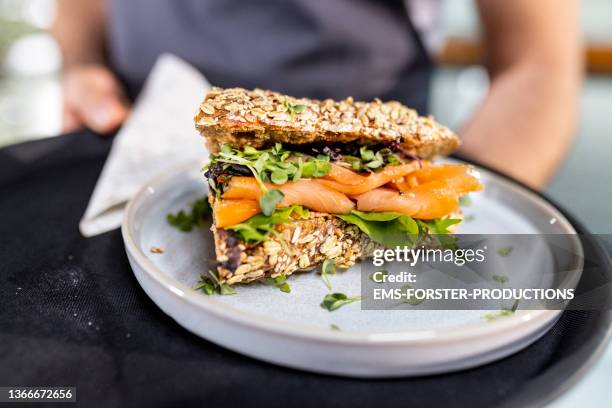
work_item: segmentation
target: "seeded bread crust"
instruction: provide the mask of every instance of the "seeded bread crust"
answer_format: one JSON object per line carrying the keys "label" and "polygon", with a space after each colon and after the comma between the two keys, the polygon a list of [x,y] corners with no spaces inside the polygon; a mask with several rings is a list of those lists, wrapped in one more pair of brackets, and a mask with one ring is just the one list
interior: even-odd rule
{"label": "seeded bread crust", "polygon": [[[382,103],[378,98],[371,102],[356,102],[350,97],[342,101],[299,99],[262,89],[248,90],[240,88],[213,88],[206,96],[194,119],[197,130],[206,138],[210,151],[217,152],[221,144],[228,144],[237,149],[249,145],[256,148],[266,147],[278,142],[289,144],[326,143],[346,143],[357,141],[361,144],[399,143],[404,151],[425,159],[449,154],[459,146],[459,139],[453,132],[430,117],[419,116],[417,112],[395,101]],[[303,110],[292,115],[288,106],[303,105]]]}

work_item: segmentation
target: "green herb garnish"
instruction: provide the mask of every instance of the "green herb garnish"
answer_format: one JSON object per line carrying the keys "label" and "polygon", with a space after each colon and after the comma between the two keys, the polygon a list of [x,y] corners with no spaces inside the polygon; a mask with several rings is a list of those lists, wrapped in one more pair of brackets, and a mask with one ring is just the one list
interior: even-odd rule
{"label": "green herb garnish", "polygon": [[[321,154],[316,158],[284,149],[280,143],[276,143],[274,147],[260,150],[247,146],[240,150],[232,148],[228,145],[222,145],[219,153],[211,155],[209,163],[202,170],[208,170],[213,165],[218,166],[219,164],[223,166],[239,165],[248,168],[253,175],[264,193],[269,189],[263,183],[273,183],[277,185],[282,185],[289,181],[294,181],[304,178],[323,177],[331,171],[330,157]],[[224,186],[216,186],[213,181],[211,188],[218,192]],[[213,179],[209,177],[209,184]]]}
{"label": "green herb garnish", "polygon": [[501,317],[506,317],[510,316],[514,314],[514,311],[513,311],[509,309],[503,309],[499,311],[494,313],[488,313],[483,316],[485,319],[489,321],[493,321]]}
{"label": "green herb garnish", "polygon": [[510,254],[513,250],[513,247],[509,246],[507,247],[503,247],[498,249],[497,252],[499,255],[504,257],[510,255]]}
{"label": "green herb garnish", "polygon": [[420,304],[424,302],[425,298],[419,298],[415,296],[414,297],[408,296],[408,290],[414,288],[409,284],[408,284],[401,286],[402,296],[406,298],[401,302],[414,306],[415,306]]}
{"label": "green herb garnish", "polygon": [[294,104],[290,103],[288,99],[286,97],[283,102],[283,106],[286,108],[289,113],[292,120],[293,120],[295,114],[298,114],[303,112],[305,108],[305,105],[301,104]]}
{"label": "green herb garnish", "polygon": [[280,170],[275,170],[270,174],[270,178],[273,183],[279,185],[285,184],[288,180],[288,176],[287,172]]}
{"label": "green herb garnish", "polygon": [[211,210],[207,198],[202,198],[192,203],[189,210],[181,210],[175,214],[171,213],[167,215],[167,220],[169,224],[184,232],[188,232],[192,230],[194,226],[198,227],[202,226],[205,220],[210,214]]}
{"label": "green herb garnish", "polygon": [[429,221],[417,220],[416,221],[419,227],[420,236],[423,237],[423,245],[440,247],[454,250],[458,249],[457,242],[457,237],[451,234],[450,227],[461,222],[461,219],[454,219],[449,218],[445,219],[438,219]]}
{"label": "green herb garnish", "polygon": [[325,259],[325,260],[322,265],[321,271],[321,275],[326,285],[331,292],[332,286],[329,277],[329,275],[335,275],[335,261],[332,259]]}
{"label": "green herb garnish", "polygon": [[200,275],[200,279],[197,283],[193,288],[195,290],[200,290],[207,295],[219,294],[220,295],[232,295],[237,293],[236,290],[227,284],[221,283],[218,276],[216,272],[210,269],[207,274],[208,275],[202,274]]}
{"label": "green herb garnish", "polygon": [[428,221],[418,220],[416,221],[419,226],[423,232],[427,232],[428,234],[441,235],[446,235],[451,233],[449,229],[451,226],[459,223],[463,220],[459,219],[446,218],[448,219],[439,219]]}
{"label": "green herb garnish", "polygon": [[503,308],[499,311],[494,313],[487,313],[482,317],[489,321],[493,321],[500,317],[507,317],[511,316],[515,313],[518,308],[519,303],[519,299],[516,299],[511,307],[512,308]]}
{"label": "green herb garnish", "polygon": [[264,193],[259,200],[259,204],[263,214],[266,216],[271,216],[275,209],[276,209],[276,205],[282,201],[284,197],[284,195],[280,190],[274,189],[273,190],[269,190]]}
{"label": "green herb garnish", "polygon": [[214,284],[211,279],[207,277],[202,274],[200,277],[200,279],[193,288],[195,290],[201,290],[207,295],[211,295],[215,293],[215,288]]}
{"label": "green herb garnish", "polygon": [[226,229],[235,231],[240,239],[248,244],[255,245],[267,239],[268,235],[275,232],[275,225],[292,222],[295,217],[305,219],[309,217],[309,210],[297,205],[273,210],[271,215],[267,216],[263,214],[259,214],[252,217],[245,222],[228,227]]}
{"label": "green herb garnish", "polygon": [[376,280],[375,276],[381,276],[385,277],[389,275],[389,272],[385,270],[381,270],[383,271],[375,271],[374,273],[370,274],[369,279],[374,282],[377,283],[384,283],[384,280]]}
{"label": "green herb garnish", "polygon": [[464,195],[459,198],[459,202],[460,206],[465,207],[467,207],[471,205],[472,203],[471,199],[469,195]]}
{"label": "green herb garnish", "polygon": [[493,275],[493,280],[501,284],[504,284],[508,282],[509,280],[509,278],[507,276],[503,275]]}
{"label": "green herb garnish", "polygon": [[398,165],[402,163],[399,158],[390,148],[384,148],[377,151],[371,150],[366,146],[362,146],[359,151],[359,156],[343,155],[342,161],[356,171],[367,172],[372,172],[381,169],[387,165]]}
{"label": "green herb garnish", "polygon": [[291,289],[288,283],[287,282],[287,277],[283,275],[282,276],[278,276],[273,278],[266,278],[266,283],[267,283],[274,286],[280,290],[282,292],[286,293],[290,293]]}
{"label": "green herb garnish", "polygon": [[367,146],[362,146],[360,149],[360,154],[361,158],[364,162],[368,162],[374,160],[375,156],[375,153],[371,150],[368,149]]}
{"label": "green herb garnish", "polygon": [[345,294],[341,293],[331,293],[326,295],[321,304],[321,307],[331,312],[343,306],[351,303],[356,302],[361,300],[361,296],[350,296],[350,297]]}
{"label": "green herb garnish", "polygon": [[330,329],[336,331],[341,331],[340,327],[335,324],[330,324]]}

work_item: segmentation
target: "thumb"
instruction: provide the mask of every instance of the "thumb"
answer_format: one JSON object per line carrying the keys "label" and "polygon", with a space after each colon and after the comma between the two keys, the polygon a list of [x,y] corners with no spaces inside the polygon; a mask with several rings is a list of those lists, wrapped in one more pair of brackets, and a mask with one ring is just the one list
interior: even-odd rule
{"label": "thumb", "polygon": [[89,127],[99,133],[107,133],[112,131],[118,127],[127,117],[129,110],[116,95],[110,94],[105,95],[99,95],[89,103],[83,105],[80,112],[84,122]]}
{"label": "thumb", "polygon": [[129,109],[124,100],[120,85],[112,73],[104,68],[94,66],[74,69],[66,75],[64,85],[66,110],[73,111],[83,124],[100,133],[107,133],[117,128],[125,119],[129,113]]}

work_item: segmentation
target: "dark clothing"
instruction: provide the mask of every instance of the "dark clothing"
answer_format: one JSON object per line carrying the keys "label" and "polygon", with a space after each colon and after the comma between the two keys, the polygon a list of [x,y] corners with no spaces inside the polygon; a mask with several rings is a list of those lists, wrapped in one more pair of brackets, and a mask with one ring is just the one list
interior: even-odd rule
{"label": "dark clothing", "polygon": [[111,62],[133,95],[138,91],[157,57],[164,52],[173,53],[199,68],[213,85],[225,87],[265,88],[297,96],[340,99],[349,96],[364,100],[375,98],[399,100],[423,112],[426,108],[431,63],[410,20],[407,9],[401,0],[157,0],[110,0],[109,47]]}

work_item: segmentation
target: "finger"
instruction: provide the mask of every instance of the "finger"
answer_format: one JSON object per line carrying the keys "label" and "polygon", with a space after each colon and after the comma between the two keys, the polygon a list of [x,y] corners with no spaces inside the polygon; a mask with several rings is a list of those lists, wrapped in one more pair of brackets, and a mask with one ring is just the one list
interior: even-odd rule
{"label": "finger", "polygon": [[129,109],[124,102],[122,91],[114,76],[106,69],[96,67],[87,68],[74,72],[67,77],[65,87],[65,98],[68,109],[73,111],[85,125],[100,133],[107,133],[117,128],[127,116]]}
{"label": "finger", "polygon": [[81,114],[87,126],[99,133],[108,133],[118,128],[128,115],[128,109],[115,95],[102,98],[90,104],[84,105]]}
{"label": "finger", "polygon": [[85,125],[81,119],[80,119],[79,115],[64,105],[62,120],[62,132],[67,133],[75,131],[84,127]]}

